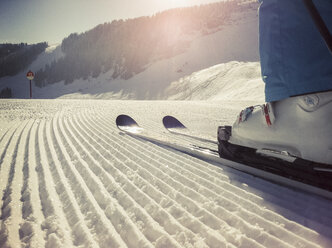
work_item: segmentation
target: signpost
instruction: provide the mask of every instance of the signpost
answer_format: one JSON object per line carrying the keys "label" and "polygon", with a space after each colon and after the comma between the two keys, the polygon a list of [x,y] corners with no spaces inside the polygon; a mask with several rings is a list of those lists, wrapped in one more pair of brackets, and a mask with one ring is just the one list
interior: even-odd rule
{"label": "signpost", "polygon": [[30,82],[30,99],[32,99],[32,83],[31,82],[34,78],[34,74],[30,69],[27,73],[27,75],[26,75],[28,79]]}

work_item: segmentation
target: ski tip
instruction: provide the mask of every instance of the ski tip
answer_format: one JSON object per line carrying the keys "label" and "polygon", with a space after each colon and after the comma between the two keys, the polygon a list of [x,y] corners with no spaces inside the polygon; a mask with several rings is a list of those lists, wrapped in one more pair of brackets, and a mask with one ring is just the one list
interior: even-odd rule
{"label": "ski tip", "polygon": [[118,128],[122,131],[133,133],[138,133],[142,132],[143,129],[140,127],[134,119],[127,115],[119,115],[116,119],[116,124]]}
{"label": "ski tip", "polygon": [[166,129],[173,129],[178,128],[182,129],[186,128],[179,120],[172,116],[165,116],[162,121],[163,121],[163,124]]}

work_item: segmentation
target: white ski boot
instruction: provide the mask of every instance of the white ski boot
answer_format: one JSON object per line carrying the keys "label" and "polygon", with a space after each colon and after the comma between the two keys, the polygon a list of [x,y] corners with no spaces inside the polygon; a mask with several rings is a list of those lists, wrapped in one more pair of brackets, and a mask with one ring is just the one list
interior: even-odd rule
{"label": "white ski boot", "polygon": [[[252,106],[242,111],[231,129],[228,137],[217,137],[221,140],[227,140],[230,144],[253,148],[264,155],[264,151],[276,151],[285,157],[292,158],[298,158],[323,164],[332,165],[332,91],[328,92],[318,93],[288,98],[280,101],[269,103],[259,106]],[[221,136],[225,136],[224,132]]]}

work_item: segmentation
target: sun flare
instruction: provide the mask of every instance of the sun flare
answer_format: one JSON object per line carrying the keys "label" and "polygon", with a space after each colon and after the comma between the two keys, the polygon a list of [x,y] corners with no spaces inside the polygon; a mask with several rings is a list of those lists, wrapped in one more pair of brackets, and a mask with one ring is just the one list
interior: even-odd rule
{"label": "sun flare", "polygon": [[169,1],[172,7],[182,7],[187,6],[193,1],[187,0],[171,0]]}

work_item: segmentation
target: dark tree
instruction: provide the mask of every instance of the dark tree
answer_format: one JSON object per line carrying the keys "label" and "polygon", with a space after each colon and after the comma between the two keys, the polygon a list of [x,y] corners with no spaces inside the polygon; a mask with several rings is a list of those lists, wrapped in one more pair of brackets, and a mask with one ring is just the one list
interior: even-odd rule
{"label": "dark tree", "polygon": [[2,89],[0,92],[0,98],[12,98],[12,94],[11,89],[7,87],[7,88]]}

